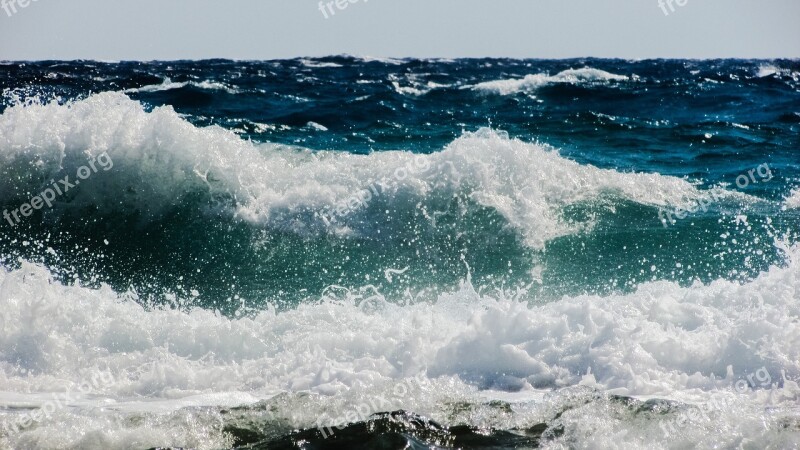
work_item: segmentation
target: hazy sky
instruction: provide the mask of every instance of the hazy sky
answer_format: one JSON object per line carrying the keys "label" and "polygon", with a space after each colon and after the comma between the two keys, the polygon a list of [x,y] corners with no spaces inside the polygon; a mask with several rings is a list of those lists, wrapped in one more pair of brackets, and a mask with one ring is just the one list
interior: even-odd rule
{"label": "hazy sky", "polygon": [[326,19],[319,8],[319,0],[37,0],[0,0],[13,15],[0,8],[0,60],[75,59],[195,59],[217,57],[237,59],[264,59],[341,54],[404,57],[471,57],[492,56],[554,58],[585,56],[634,58],[665,57],[707,58],[714,57],[800,57],[800,0],[672,0],[674,11],[665,5],[667,16],[656,0],[373,0],[359,0],[342,10],[332,5],[336,14]]}

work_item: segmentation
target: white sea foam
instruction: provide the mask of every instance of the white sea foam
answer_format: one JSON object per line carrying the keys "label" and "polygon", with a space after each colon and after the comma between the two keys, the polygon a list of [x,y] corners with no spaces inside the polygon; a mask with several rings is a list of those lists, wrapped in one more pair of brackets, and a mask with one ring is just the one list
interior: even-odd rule
{"label": "white sea foam", "polygon": [[122,92],[129,93],[141,93],[156,92],[175,89],[179,89],[185,87],[189,82],[174,82],[169,78],[165,78],[161,84],[143,86],[139,88],[131,88]]}
{"label": "white sea foam", "polygon": [[[399,65],[406,64],[407,60],[396,58],[384,57],[362,56],[351,56],[351,57],[362,62],[379,62],[383,64],[394,65]],[[349,56],[351,55],[342,55],[345,56]]]}
{"label": "white sea foam", "polygon": [[401,86],[398,81],[392,81],[393,88],[399,93],[405,95],[420,96],[426,94],[431,90],[429,88],[421,87],[423,88],[408,86]]}
{"label": "white sea foam", "polygon": [[800,208],[800,187],[795,189],[788,195],[784,201],[784,206],[788,209],[795,209]]}
{"label": "white sea foam", "polygon": [[763,64],[759,66],[757,71],[755,75],[756,78],[775,77],[788,77],[792,78],[795,82],[800,81],[800,72],[791,70],[790,68],[782,68],[773,64]]}
{"label": "white sea foam", "polygon": [[202,89],[226,91],[230,94],[239,94],[238,90],[223,83],[208,81],[207,80],[200,82],[174,82],[169,78],[165,78],[161,84],[155,85],[149,85],[137,88],[132,88],[122,91],[125,93],[146,93],[164,91],[182,88],[189,85]]}
{"label": "white sea foam", "polygon": [[301,59],[300,61],[303,66],[310,68],[339,68],[343,67],[341,64],[329,62],[325,62],[306,59]]}
{"label": "white sea foam", "polygon": [[[431,214],[458,195],[496,211],[517,228],[530,247],[540,248],[550,239],[587,229],[592,223],[568,222],[561,217],[563,208],[613,195],[628,201],[654,206],[686,206],[703,197],[704,191],[686,180],[657,174],[625,173],[593,167],[566,159],[547,146],[508,138],[503,133],[487,129],[465,134],[441,151],[424,157],[401,151],[358,155],[341,152],[315,152],[273,144],[253,144],[220,127],[197,128],[183,119],[169,105],[146,112],[140,104],[119,93],[102,93],[63,106],[56,103],[9,107],[0,118],[0,166],[6,176],[0,178],[0,198],[41,191],[41,179],[56,178],[62,169],[69,173],[86,163],[86,156],[107,152],[114,161],[114,170],[97,175],[72,193],[68,203],[59,203],[45,214],[59,214],[68,209],[94,205],[103,210],[140,211],[145,219],[170,211],[186,192],[206,192],[212,197],[229,196],[232,204],[223,206],[242,219],[302,233],[326,231],[371,234],[373,221],[359,220],[370,211],[351,210],[335,224],[326,224],[319,213],[351,199],[354,194],[380,179],[391,180],[382,190],[382,201],[424,209]],[[432,169],[405,174],[397,171],[414,164],[417,157]],[[745,196],[715,188],[720,196],[745,201]]]}
{"label": "white sea foam", "polygon": [[761,78],[774,75],[780,73],[781,69],[773,65],[769,64],[759,65],[756,76]]}
{"label": "white sea foam", "polygon": [[543,73],[528,75],[521,79],[511,79],[497,80],[480,83],[470,87],[475,90],[504,95],[514,94],[520,92],[525,92],[534,91],[544,86],[560,83],[578,84],[587,83],[598,83],[616,81],[626,81],[631,78],[623,75],[618,75],[601,70],[587,67],[587,68],[565,70],[555,75],[551,75]]}
{"label": "white sea foam", "polygon": [[[615,434],[625,433],[627,442],[647,442],[665,448],[683,439],[726,447],[746,439],[781,445],[800,439],[798,432],[782,431],[781,422],[797,427],[800,365],[800,293],[799,247],[785,248],[790,261],[785,267],[773,267],[748,284],[719,280],[705,286],[682,287],[670,282],[646,283],[630,295],[566,297],[550,303],[531,306],[503,296],[478,294],[468,283],[432,303],[391,304],[372,291],[346,292],[279,313],[269,309],[252,318],[229,319],[208,311],[145,310],[126,295],[116,294],[106,287],[95,290],[55,283],[44,268],[26,263],[16,271],[0,271],[0,406],[42,405],[51,393],[73,390],[96,371],[107,371],[115,380],[73,400],[34,427],[1,439],[13,448],[122,448],[167,445],[206,448],[225,445],[218,413],[200,407],[247,404],[283,393],[311,393],[282,402],[295,427],[313,427],[321,413],[342,414],[365,399],[389,392],[395,384],[421,375],[424,385],[390,401],[383,409],[406,409],[430,416],[446,425],[462,422],[503,428],[529,426],[553,417],[560,407],[574,403],[580,388],[641,398],[663,398],[700,405],[717,395],[731,399],[728,407],[714,413],[713,420],[687,424],[680,435],[664,438],[660,424],[672,416],[615,417],[601,411],[614,405],[589,403],[561,417],[566,433],[561,441],[612,448]],[[772,383],[757,381],[737,394],[732,388],[763,368]],[[494,414],[485,399],[511,400],[515,414]],[[475,404],[475,412],[464,417],[441,406],[460,403]],[[0,413],[0,428],[18,419],[21,411]],[[727,428],[731,433],[707,432]]]}
{"label": "white sea foam", "polygon": [[320,124],[312,121],[309,121],[306,126],[314,129],[320,131],[328,131],[328,128],[323,125]]}
{"label": "white sea foam", "polygon": [[421,96],[426,94],[435,89],[447,88],[451,86],[447,84],[441,84],[430,81],[426,82],[420,79],[423,74],[407,74],[404,76],[399,76],[395,74],[390,74],[388,78],[396,92],[403,95],[412,96]]}

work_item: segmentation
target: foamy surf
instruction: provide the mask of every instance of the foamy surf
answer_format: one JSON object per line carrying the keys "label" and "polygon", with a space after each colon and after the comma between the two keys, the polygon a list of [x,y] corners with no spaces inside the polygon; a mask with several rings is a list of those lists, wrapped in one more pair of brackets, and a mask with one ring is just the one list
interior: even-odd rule
{"label": "foamy surf", "polygon": [[[16,408],[2,413],[0,429],[11,427],[32,408],[60,395],[69,397],[47,417],[15,434],[2,434],[7,446],[61,448],[128,448],[134,438],[139,447],[166,445],[211,448],[231,444],[224,427],[235,415],[221,411],[262,399],[283,398],[271,420],[298,429],[317,427],[321,417],[336,417],[380,393],[390,394],[384,405],[371,405],[368,414],[401,409],[423,415],[447,426],[463,423],[496,429],[522,428],[552,419],[554,409],[567,408],[559,420],[565,434],[551,439],[550,446],[592,441],[611,449],[615,433],[667,447],[701,437],[709,428],[729,427],[734,433],[714,438],[717,445],[732,445],[743,440],[781,445],[800,439],[794,414],[800,397],[796,374],[800,373],[800,333],[797,288],[800,281],[797,246],[785,249],[791,261],[784,267],[774,267],[746,285],[719,280],[709,285],[684,288],[669,282],[646,283],[629,295],[567,297],[545,304],[519,302],[509,297],[478,294],[469,283],[433,302],[394,304],[369,288],[305,303],[290,311],[266,310],[251,317],[227,318],[206,310],[145,309],[126,294],[116,294],[108,288],[93,290],[53,282],[45,269],[25,263],[19,270],[0,272],[0,295],[8,300],[0,329],[3,368],[0,404]],[[663,399],[700,407],[714,398],[725,406],[693,421],[683,422],[677,435],[664,436],[662,427],[684,413],[674,408],[638,414],[631,421],[609,418],[588,420],[597,408],[607,408],[610,394],[642,400]],[[94,382],[85,393],[75,393],[97,374],[105,374],[112,383]],[[464,416],[442,405],[466,403],[473,412]],[[490,399],[505,401],[514,415],[494,411]],[[568,406],[582,396],[588,400],[584,406]],[[403,395],[395,395],[393,389],[402,383]]]}
{"label": "foamy surf", "polygon": [[788,209],[796,209],[800,208],[800,188],[796,188],[785,198],[784,203],[784,207]]}

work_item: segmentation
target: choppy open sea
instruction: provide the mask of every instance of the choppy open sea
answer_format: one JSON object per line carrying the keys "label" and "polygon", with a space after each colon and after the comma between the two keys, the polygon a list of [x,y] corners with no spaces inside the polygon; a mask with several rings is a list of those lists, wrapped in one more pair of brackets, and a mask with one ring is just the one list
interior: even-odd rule
{"label": "choppy open sea", "polygon": [[77,62],[3,62],[0,71],[0,449],[144,449],[164,447],[208,449],[639,448],[798,449],[800,441],[800,60],[440,60],[337,57],[273,61]]}

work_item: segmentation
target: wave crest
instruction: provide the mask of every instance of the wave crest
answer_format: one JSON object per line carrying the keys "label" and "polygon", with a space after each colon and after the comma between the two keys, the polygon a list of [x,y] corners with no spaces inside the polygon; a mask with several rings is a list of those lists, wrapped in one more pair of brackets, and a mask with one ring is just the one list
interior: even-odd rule
{"label": "wave crest", "polygon": [[615,81],[627,81],[631,79],[627,76],[615,74],[601,70],[587,67],[587,68],[565,70],[555,75],[550,75],[543,73],[526,75],[523,79],[508,79],[483,82],[472,86],[472,89],[485,92],[506,95],[534,91],[547,85],[563,83],[570,84],[599,83]]}
{"label": "wave crest", "polygon": [[[39,192],[46,181],[65,171],[70,174],[90,157],[106,152],[114,162],[114,171],[96,175],[69,199],[60,199],[53,213],[93,205],[104,211],[138,212],[145,218],[157,217],[175,207],[187,194],[199,193],[230,214],[256,224],[267,225],[303,233],[322,231],[374,234],[374,220],[366,220],[370,214],[384,214],[385,207],[421,209],[432,215],[458,196],[498,212],[523,235],[529,247],[540,248],[550,239],[588,229],[593,223],[565,220],[564,208],[610,195],[647,206],[682,205],[700,198],[704,192],[686,180],[657,174],[626,173],[580,164],[565,158],[548,146],[509,138],[505,133],[487,129],[466,133],[438,153],[423,156],[397,150],[363,155],[329,151],[316,152],[274,144],[255,144],[217,126],[198,128],[187,122],[168,106],[148,111],[139,103],[120,93],[104,93],[67,104],[20,105],[7,109],[0,119],[0,201],[7,203]],[[380,193],[380,211],[370,205],[349,209],[333,224],[323,221],[323,213],[349,202],[379,180],[388,180]],[[420,163],[432,170],[404,171]]]}

